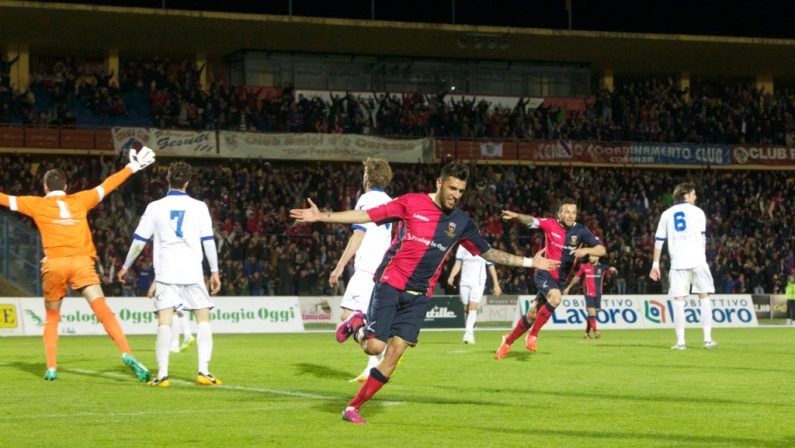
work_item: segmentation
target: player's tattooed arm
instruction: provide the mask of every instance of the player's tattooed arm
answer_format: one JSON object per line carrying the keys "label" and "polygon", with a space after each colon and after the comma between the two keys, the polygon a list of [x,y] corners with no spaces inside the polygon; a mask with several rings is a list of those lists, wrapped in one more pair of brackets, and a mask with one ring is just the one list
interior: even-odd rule
{"label": "player's tattooed arm", "polygon": [[490,249],[483,253],[481,256],[488,261],[498,264],[518,267],[522,266],[523,257],[520,257],[494,248],[490,248]]}

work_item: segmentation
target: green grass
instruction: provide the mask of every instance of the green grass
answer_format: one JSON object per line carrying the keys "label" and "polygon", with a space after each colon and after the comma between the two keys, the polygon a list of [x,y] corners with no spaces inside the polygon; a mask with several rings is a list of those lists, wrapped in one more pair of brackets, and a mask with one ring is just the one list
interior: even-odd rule
{"label": "green grass", "polygon": [[[59,379],[51,383],[43,382],[44,360],[41,338],[5,338],[0,341],[1,446],[136,447],[148,446],[199,447],[288,446],[446,447],[493,446],[542,447],[788,447],[795,446],[795,345],[793,328],[715,329],[720,348],[710,351],[699,348],[700,330],[688,330],[689,350],[673,353],[674,331],[606,331],[602,340],[584,341],[578,332],[549,331],[541,334],[538,353],[530,354],[519,340],[506,360],[497,362],[493,357],[501,332],[479,330],[475,346],[462,345],[460,332],[423,332],[419,347],[410,349],[390,382],[361,410],[369,425],[357,426],[341,421],[340,412],[359,386],[346,382],[362,369],[366,360],[352,343],[337,345],[331,333],[276,335],[216,335],[212,372],[224,381],[222,388],[195,387],[196,349],[171,357],[171,389],[149,388],[134,380],[107,337],[62,336],[60,340]],[[154,336],[133,336],[129,339],[139,358],[155,372]]]}

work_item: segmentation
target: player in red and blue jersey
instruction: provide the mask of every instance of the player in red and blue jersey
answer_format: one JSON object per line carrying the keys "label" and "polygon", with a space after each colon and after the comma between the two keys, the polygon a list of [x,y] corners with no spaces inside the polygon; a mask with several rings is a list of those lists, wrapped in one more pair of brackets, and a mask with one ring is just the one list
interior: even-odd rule
{"label": "player in red and blue jersey", "polygon": [[421,326],[425,317],[433,288],[451,251],[459,242],[470,252],[494,263],[520,267],[533,267],[539,270],[554,270],[560,262],[547,259],[539,252],[531,259],[507,253],[490,247],[473,222],[458,206],[467,184],[470,169],[461,162],[450,162],[444,166],[436,182],[437,192],[428,194],[420,193],[405,194],[385,204],[366,210],[352,210],[341,212],[320,212],[315,204],[308,198],[310,208],[290,210],[290,215],[299,222],[360,223],[374,222],[379,223],[398,222],[397,235],[374,276],[375,286],[367,314],[356,311],[337,329],[337,340],[341,343],[353,336],[367,354],[374,355],[386,351],[381,363],[371,370],[368,378],[343,412],[342,419],[354,423],[367,423],[359,414],[359,409],[387,382],[399,359],[407,348],[416,345]]}
{"label": "player in red and blue jersey", "polygon": [[570,290],[579,283],[582,282],[582,287],[585,298],[588,316],[584,338],[587,339],[593,338],[598,340],[601,336],[597,329],[596,312],[601,309],[601,301],[604,279],[618,272],[616,268],[600,263],[598,256],[589,256],[587,262],[581,264],[576,274],[570,283],[563,291],[563,295],[568,295]]}
{"label": "player in red and blue jersey", "polygon": [[504,359],[510,350],[511,344],[529,329],[525,342],[527,349],[535,353],[538,333],[554,313],[555,308],[560,304],[562,297],[561,291],[565,286],[568,275],[572,268],[576,259],[589,255],[602,256],[606,253],[605,247],[597,237],[585,226],[576,222],[577,212],[576,202],[570,198],[564,198],[559,206],[557,219],[547,218],[538,219],[531,216],[504,210],[501,217],[506,221],[515,220],[531,228],[538,228],[544,230],[546,255],[549,259],[561,261],[559,269],[548,272],[536,271],[534,279],[539,293],[533,306],[517,322],[511,333],[505,335],[495,355],[497,360]]}

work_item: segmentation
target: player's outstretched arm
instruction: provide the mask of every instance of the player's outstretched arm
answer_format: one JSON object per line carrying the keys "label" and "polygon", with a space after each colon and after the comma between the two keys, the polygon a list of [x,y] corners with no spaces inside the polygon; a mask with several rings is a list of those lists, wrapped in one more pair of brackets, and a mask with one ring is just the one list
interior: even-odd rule
{"label": "player's outstretched arm", "polygon": [[558,268],[561,261],[549,259],[543,256],[545,249],[538,252],[531,258],[523,257],[505,252],[497,249],[492,248],[480,255],[485,259],[494,263],[518,267],[534,268],[540,270],[550,271]]}
{"label": "player's outstretched arm", "polygon": [[338,212],[320,212],[315,203],[310,198],[306,198],[310,206],[303,209],[290,209],[290,216],[300,223],[307,222],[345,223],[351,224],[358,223],[367,223],[372,221],[366,211],[358,210],[353,210]]}
{"label": "player's outstretched arm", "polygon": [[501,214],[501,219],[505,221],[517,220],[524,225],[528,226],[532,226],[536,220],[532,216],[518,213],[508,210],[503,210]]}
{"label": "player's outstretched arm", "polygon": [[580,247],[569,252],[576,258],[581,258],[585,256],[591,255],[601,257],[606,254],[606,250],[605,246],[601,244],[593,247]]}

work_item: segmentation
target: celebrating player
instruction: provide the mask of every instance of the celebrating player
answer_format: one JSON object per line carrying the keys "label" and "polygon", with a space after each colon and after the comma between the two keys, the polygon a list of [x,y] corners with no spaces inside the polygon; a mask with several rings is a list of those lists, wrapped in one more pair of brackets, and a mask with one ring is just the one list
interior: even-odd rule
{"label": "celebrating player", "polygon": [[546,270],[557,268],[558,262],[546,259],[539,252],[531,259],[510,254],[490,247],[469,217],[457,207],[466,187],[469,171],[467,166],[459,162],[450,162],[444,166],[436,183],[437,191],[431,194],[417,193],[405,194],[386,204],[367,210],[354,210],[339,212],[321,212],[309,198],[309,208],[291,210],[289,214],[299,222],[360,223],[375,222],[380,224],[399,220],[396,237],[375,274],[373,296],[366,316],[361,312],[355,312],[337,329],[337,340],[342,343],[352,335],[367,354],[374,355],[386,351],[382,360],[377,367],[371,369],[369,377],[342,413],[343,420],[359,424],[367,422],[359,415],[359,410],[389,379],[406,348],[416,345],[434,287],[446,258],[456,243],[460,242],[472,253],[495,263]]}
{"label": "celebrating player", "polygon": [[61,304],[69,286],[83,295],[107,333],[114,341],[121,353],[123,362],[130,367],[141,381],[148,381],[150,373],[147,368],[134,357],[120,324],[107,304],[95,266],[97,256],[87,219],[88,212],[99,204],[107,194],[111,193],[133,174],[155,162],[155,154],[151,149],[144,147],[139,151],[129,150],[129,162],[125,168],[110,176],[96,188],[71,194],[66,193],[68,186],[65,174],[61,169],[52,169],[46,172],[43,179],[45,196],[10,196],[0,193],[0,205],[33,218],[40,232],[45,256],[41,262],[41,268],[46,317],[43,335],[47,366],[44,379],[50,381],[57,379],[57,348]]}
{"label": "celebrating player", "polygon": [[697,198],[694,182],[683,182],[675,187],[673,195],[676,203],[662,213],[655,235],[655,244],[652,267],[648,276],[654,281],[660,280],[659,264],[663,245],[667,240],[670,259],[669,287],[668,296],[673,298],[674,319],[677,342],[671,349],[676,350],[686,350],[684,300],[691,290],[699,296],[704,340],[703,346],[707,349],[717,348],[717,343],[711,339],[712,319],[712,305],[708,295],[715,292],[713,279],[706,260],[706,219],[703,210],[694,205]]}
{"label": "celebrating player", "polygon": [[[355,253],[354,267],[355,271],[348,283],[340,306],[342,309],[341,320],[345,321],[354,311],[367,312],[374,284],[373,276],[390,244],[391,238],[391,227],[389,223],[379,226],[374,223],[352,224],[353,232],[334,270],[330,273],[329,284],[336,287],[339,283],[339,278],[348,263]],[[389,202],[392,198],[383,191],[392,179],[392,172],[388,161],[383,159],[367,158],[364,162],[363,186],[365,193],[358,199],[354,210],[367,210],[376,206]],[[384,354],[380,353],[376,355],[370,355],[368,363],[364,371],[351,381],[356,382],[364,382],[369,375],[370,370],[378,365]]]}
{"label": "celebrating player", "polygon": [[568,295],[570,290],[576,285],[582,281],[583,288],[588,316],[584,338],[587,339],[593,338],[598,340],[601,336],[597,328],[596,312],[601,309],[601,300],[604,278],[610,275],[614,275],[618,272],[616,268],[599,263],[599,257],[595,256],[588,256],[588,262],[581,264],[576,274],[570,283],[563,291],[563,295]]}
{"label": "celebrating player", "polygon": [[475,344],[474,327],[477,320],[477,311],[482,299],[486,283],[486,276],[487,270],[491,277],[495,296],[499,297],[502,293],[497,273],[494,264],[485,260],[480,256],[472,255],[463,245],[459,245],[456,254],[456,261],[448,277],[448,284],[453,287],[456,276],[460,271],[459,294],[466,310],[466,317],[465,332],[463,338],[464,344]]}
{"label": "celebrating player", "polygon": [[501,215],[505,221],[516,220],[531,228],[539,228],[544,231],[546,252],[548,258],[562,262],[558,270],[548,272],[536,271],[534,279],[539,293],[534,304],[528,310],[527,314],[519,319],[512,332],[504,336],[501,344],[496,353],[496,359],[504,359],[510,350],[511,344],[526,331],[531,329],[524,341],[528,350],[535,352],[538,333],[552,315],[562,299],[561,289],[565,286],[568,274],[577,258],[589,255],[600,257],[606,253],[604,245],[583,225],[576,222],[577,206],[572,198],[564,198],[559,206],[557,219],[549,218],[538,218],[505,210]]}
{"label": "celebrating player", "polygon": [[154,296],[154,305],[158,318],[156,353],[159,371],[157,377],[148,383],[156,387],[169,387],[169,350],[172,338],[172,321],[175,311],[184,309],[192,311],[197,321],[198,374],[196,382],[200,385],[220,385],[221,381],[210,374],[209,369],[213,346],[209,312],[215,305],[206,288],[202,268],[202,246],[210,268],[210,291],[215,295],[221,288],[216,248],[209,210],[204,202],[192,198],[186,193],[192,174],[191,166],[183,162],[174,162],[169,167],[167,177],[169,188],[166,197],[152,202],[148,205],[135,231],[133,240],[122,268],[116,276],[123,283],[128,270],[143,249],[150,238],[154,236],[153,254],[156,286]]}

